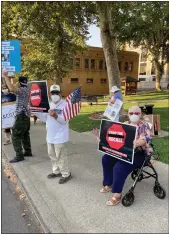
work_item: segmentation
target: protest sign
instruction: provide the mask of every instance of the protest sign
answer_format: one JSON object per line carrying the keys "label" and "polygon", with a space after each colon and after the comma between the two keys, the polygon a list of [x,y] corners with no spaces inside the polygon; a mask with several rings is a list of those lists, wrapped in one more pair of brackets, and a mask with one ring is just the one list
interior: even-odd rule
{"label": "protest sign", "polygon": [[18,40],[12,40],[8,41],[2,41],[1,46],[1,65],[3,70],[4,68],[9,72],[21,72],[21,51],[20,53],[21,42]]}
{"label": "protest sign", "polygon": [[117,99],[116,100],[114,104],[109,103],[103,115],[104,116],[108,118],[112,121],[113,121],[115,120],[117,115],[118,115],[123,104],[123,102],[121,100]]}
{"label": "protest sign", "polygon": [[119,159],[131,164],[133,164],[134,157],[134,153],[133,142],[135,140],[137,127],[133,125],[127,124],[125,123],[113,122],[109,120],[103,120],[101,121],[100,134],[99,151],[100,151],[107,154],[111,156]]}
{"label": "protest sign", "polygon": [[2,112],[2,129],[10,128],[14,126],[13,125],[15,120],[16,102],[16,95],[12,93],[5,94],[1,93]]}
{"label": "protest sign", "polygon": [[3,105],[2,108],[2,129],[12,128],[15,120],[16,105],[15,103],[11,104],[13,103],[7,105]]}
{"label": "protest sign", "polygon": [[28,83],[28,86],[30,94],[30,108],[31,112],[42,112],[47,113],[50,108],[49,106],[48,91],[47,81],[33,81]]}

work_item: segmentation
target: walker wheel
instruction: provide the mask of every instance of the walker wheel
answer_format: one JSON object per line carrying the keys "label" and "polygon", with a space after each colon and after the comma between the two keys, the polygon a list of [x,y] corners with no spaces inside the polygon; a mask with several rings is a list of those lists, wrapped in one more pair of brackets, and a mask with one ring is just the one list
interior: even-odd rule
{"label": "walker wheel", "polygon": [[154,192],[155,196],[159,198],[160,199],[164,199],[166,195],[166,194],[165,190],[160,186],[162,185],[155,185],[153,191],[154,189]]}
{"label": "walker wheel", "polygon": [[135,198],[133,192],[128,192],[127,194],[123,196],[122,201],[123,206],[128,207],[132,205],[134,201]]}
{"label": "walker wheel", "polygon": [[[135,181],[136,178],[139,172],[139,171],[140,170],[136,169],[132,172],[131,176],[134,181]],[[138,183],[139,182],[143,179],[143,173],[141,173],[138,179]]]}

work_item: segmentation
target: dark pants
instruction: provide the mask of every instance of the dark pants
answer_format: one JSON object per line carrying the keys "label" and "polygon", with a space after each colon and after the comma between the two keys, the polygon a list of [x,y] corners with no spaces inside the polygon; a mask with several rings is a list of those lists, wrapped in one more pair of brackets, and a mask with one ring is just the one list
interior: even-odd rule
{"label": "dark pants", "polygon": [[142,153],[138,152],[136,154],[135,152],[134,160],[133,164],[130,164],[123,161],[117,159],[113,157],[108,155],[104,155],[102,159],[103,173],[103,186],[112,186],[112,193],[121,193],[124,185],[125,181],[130,173],[135,169],[141,167],[144,161],[145,157]]}
{"label": "dark pants", "polygon": [[15,122],[12,131],[12,140],[14,149],[16,153],[16,157],[19,159],[24,157],[23,151],[23,147],[26,155],[27,154],[29,155],[31,152],[30,133],[29,135],[30,127],[30,118],[23,114],[16,116]]}

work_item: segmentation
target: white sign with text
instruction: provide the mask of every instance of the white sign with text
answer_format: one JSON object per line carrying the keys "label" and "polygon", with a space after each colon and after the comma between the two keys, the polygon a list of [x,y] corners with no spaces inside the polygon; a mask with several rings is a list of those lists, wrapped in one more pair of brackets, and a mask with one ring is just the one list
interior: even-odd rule
{"label": "white sign with text", "polygon": [[103,115],[104,116],[108,118],[112,121],[113,121],[115,120],[117,115],[118,115],[123,104],[123,102],[121,100],[117,99],[116,100],[114,104],[109,103]]}
{"label": "white sign with text", "polygon": [[16,104],[11,104],[3,106],[2,107],[2,129],[12,128],[15,120]]}

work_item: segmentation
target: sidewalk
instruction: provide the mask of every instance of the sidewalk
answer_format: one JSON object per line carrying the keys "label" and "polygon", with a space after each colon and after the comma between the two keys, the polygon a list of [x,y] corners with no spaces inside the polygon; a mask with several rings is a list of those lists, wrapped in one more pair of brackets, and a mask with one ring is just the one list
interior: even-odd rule
{"label": "sidewalk", "polygon": [[[166,198],[163,200],[156,198],[153,192],[154,181],[151,179],[145,180],[138,184],[135,190],[135,202],[130,208],[124,208],[121,203],[115,207],[107,207],[105,203],[111,197],[111,193],[107,194],[103,194],[99,193],[102,180],[101,153],[97,152],[97,145],[95,137],[89,133],[79,133],[71,131],[70,141],[68,144],[69,162],[73,177],[70,181],[62,185],[58,184],[58,179],[49,180],[46,176],[51,172],[51,164],[47,154],[45,135],[45,126],[39,122],[37,125],[32,125],[31,130],[31,139],[34,158],[26,158],[25,161],[12,165],[28,196],[32,202],[38,214],[47,228],[52,233],[168,233],[168,165],[158,162],[154,164],[159,174],[159,179],[161,184],[165,189],[167,193]],[[11,159],[15,156],[12,145],[3,147],[3,149],[8,158]],[[127,192],[132,183],[130,176],[125,183],[124,193]]]}

